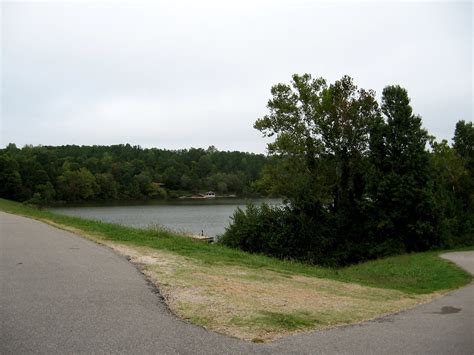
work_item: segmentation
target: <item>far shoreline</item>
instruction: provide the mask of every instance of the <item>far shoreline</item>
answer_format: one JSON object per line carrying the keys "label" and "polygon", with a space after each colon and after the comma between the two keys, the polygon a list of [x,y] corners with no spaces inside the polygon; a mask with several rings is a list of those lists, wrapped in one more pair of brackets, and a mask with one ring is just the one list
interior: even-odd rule
{"label": "far shoreline", "polygon": [[283,200],[283,197],[247,195],[234,195],[232,196],[216,196],[216,198],[194,198],[185,196],[162,199],[127,199],[105,200],[73,201],[53,201],[47,204],[38,205],[25,203],[23,204],[35,206],[42,209],[76,207],[104,207],[129,206],[178,205],[207,204],[211,205],[216,204],[220,204],[224,205],[229,204],[234,204],[240,202],[246,203],[261,200],[261,202],[275,200]]}

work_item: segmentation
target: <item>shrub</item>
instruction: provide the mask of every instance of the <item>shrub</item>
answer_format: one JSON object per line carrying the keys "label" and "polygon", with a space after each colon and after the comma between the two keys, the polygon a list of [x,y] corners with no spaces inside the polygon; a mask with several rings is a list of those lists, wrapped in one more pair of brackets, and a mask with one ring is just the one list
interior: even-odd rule
{"label": "shrub", "polygon": [[219,243],[253,253],[265,254],[283,259],[298,260],[313,264],[317,263],[327,265],[345,264],[344,258],[330,251],[334,248],[333,238],[328,227],[328,215],[321,209],[314,211],[306,211],[297,209],[289,205],[277,206],[271,206],[264,204],[257,206],[250,203],[245,210],[237,209],[232,218],[232,222],[223,235],[219,239]]}

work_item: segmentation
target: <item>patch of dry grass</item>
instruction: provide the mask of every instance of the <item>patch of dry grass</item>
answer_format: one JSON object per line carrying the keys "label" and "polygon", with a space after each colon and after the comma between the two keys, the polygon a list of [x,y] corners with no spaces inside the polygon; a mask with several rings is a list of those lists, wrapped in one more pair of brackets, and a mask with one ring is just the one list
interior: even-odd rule
{"label": "patch of dry grass", "polygon": [[143,247],[132,247],[110,242],[105,243],[120,253],[129,256],[132,262],[140,264],[145,275],[156,284],[172,312],[182,318],[203,326],[208,329],[246,340],[270,341],[297,332],[320,329],[359,322],[408,308],[432,298],[436,295],[411,295],[397,290],[381,289],[326,279],[296,275],[287,275],[267,270],[224,265],[217,267],[166,251],[159,251]]}

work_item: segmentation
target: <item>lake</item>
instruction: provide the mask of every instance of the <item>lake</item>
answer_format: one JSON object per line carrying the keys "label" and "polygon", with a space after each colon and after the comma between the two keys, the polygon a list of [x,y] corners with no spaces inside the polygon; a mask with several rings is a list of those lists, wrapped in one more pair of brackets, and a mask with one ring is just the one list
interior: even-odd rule
{"label": "lake", "polygon": [[202,234],[213,237],[223,233],[230,222],[230,218],[238,207],[244,208],[247,202],[251,202],[255,204],[267,203],[273,205],[281,204],[281,199],[249,199],[227,198],[219,198],[215,199],[193,199],[166,201],[149,201],[124,205],[117,204],[113,205],[96,205],[64,206],[51,208],[47,210],[62,214],[124,225],[139,228],[146,228],[160,226],[178,232],[190,234]]}

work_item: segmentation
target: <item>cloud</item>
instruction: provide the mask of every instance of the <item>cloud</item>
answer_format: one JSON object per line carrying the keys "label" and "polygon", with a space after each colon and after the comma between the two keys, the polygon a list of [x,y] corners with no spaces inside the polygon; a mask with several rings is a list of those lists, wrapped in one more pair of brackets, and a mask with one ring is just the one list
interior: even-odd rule
{"label": "cloud", "polygon": [[264,115],[271,85],[289,81],[291,74],[308,72],[334,81],[344,74],[352,75],[359,86],[374,89],[379,93],[386,84],[400,84],[408,89],[415,111],[423,116],[426,128],[441,138],[451,138],[456,120],[472,118],[472,5],[468,3],[339,3],[299,1],[275,1],[222,3],[209,1],[199,2],[101,3],[92,2],[82,3],[2,3],[2,132],[0,144],[94,144],[129,143],[177,149],[182,147],[215,145],[220,148],[264,152],[265,142],[252,127],[254,120]]}

